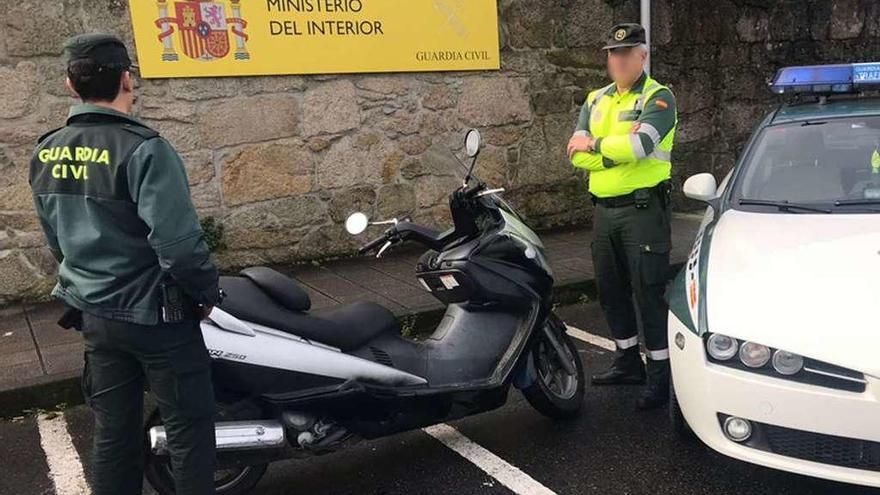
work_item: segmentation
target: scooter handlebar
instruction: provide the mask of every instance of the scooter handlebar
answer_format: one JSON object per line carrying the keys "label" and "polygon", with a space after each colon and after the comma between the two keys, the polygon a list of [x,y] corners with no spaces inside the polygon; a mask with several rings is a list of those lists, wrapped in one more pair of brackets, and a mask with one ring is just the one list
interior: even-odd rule
{"label": "scooter handlebar", "polygon": [[362,255],[380,246],[388,240],[388,234],[386,233],[370,242],[358,250],[358,253]]}

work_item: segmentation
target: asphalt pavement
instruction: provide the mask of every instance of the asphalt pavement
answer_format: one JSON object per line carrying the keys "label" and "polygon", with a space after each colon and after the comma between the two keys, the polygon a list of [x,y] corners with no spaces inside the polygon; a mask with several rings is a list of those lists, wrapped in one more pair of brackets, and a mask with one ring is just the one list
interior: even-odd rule
{"label": "asphalt pavement", "polygon": [[[576,420],[558,423],[545,418],[532,409],[516,391],[511,393],[508,404],[500,410],[454,422],[428,432],[419,430],[376,441],[363,442],[348,450],[304,461],[290,461],[273,464],[254,493],[272,495],[513,494],[543,495],[558,494],[669,494],[880,495],[880,490],[841,484],[767,469],[727,458],[711,451],[697,440],[676,438],[669,426],[666,411],[636,412],[634,406],[639,387],[587,387],[584,413]],[[93,427],[90,412],[82,405],[55,414],[33,414],[0,423],[0,495],[62,494],[81,495],[89,493],[80,479],[90,466],[89,444]],[[569,325],[601,338],[609,335],[596,303],[562,307],[558,312]],[[602,347],[577,340],[587,375],[610,364],[612,354]],[[155,493],[146,487],[144,494]]]}

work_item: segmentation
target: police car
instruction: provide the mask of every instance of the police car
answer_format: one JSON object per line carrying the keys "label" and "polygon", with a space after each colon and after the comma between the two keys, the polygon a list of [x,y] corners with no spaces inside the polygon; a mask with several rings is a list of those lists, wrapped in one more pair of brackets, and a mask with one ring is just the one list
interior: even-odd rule
{"label": "police car", "polygon": [[849,483],[880,487],[880,150],[880,63],[784,68],[778,72],[770,88],[788,101],[766,116],[749,141],[732,172],[718,186],[711,174],[698,174],[685,181],[684,194],[710,204],[685,268],[678,274],[670,290],[669,334],[672,374],[670,416],[676,431],[694,434],[714,450],[734,458],[782,470]]}

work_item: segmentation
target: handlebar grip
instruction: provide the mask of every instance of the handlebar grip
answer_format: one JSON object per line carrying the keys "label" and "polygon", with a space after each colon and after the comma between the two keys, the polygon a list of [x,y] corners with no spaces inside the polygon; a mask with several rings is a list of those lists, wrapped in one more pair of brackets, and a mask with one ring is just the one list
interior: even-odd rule
{"label": "handlebar grip", "polygon": [[466,197],[473,197],[485,187],[483,183],[479,182],[478,183],[466,190],[465,193]]}

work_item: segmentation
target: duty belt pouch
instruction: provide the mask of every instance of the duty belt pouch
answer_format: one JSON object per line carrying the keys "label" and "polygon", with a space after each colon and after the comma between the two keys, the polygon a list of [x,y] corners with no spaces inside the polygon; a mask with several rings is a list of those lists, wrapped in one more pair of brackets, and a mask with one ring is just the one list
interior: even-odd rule
{"label": "duty belt pouch", "polygon": [[663,181],[659,186],[659,194],[662,205],[664,209],[668,209],[668,208],[671,203],[672,190],[673,188],[671,181]]}
{"label": "duty belt pouch", "polygon": [[650,204],[651,194],[651,189],[638,189],[633,192],[633,196],[635,207],[638,209],[643,209],[648,208]]}
{"label": "duty belt pouch", "polygon": [[160,293],[160,316],[163,323],[179,323],[184,321],[195,314],[193,301],[188,296],[178,285],[170,282],[164,282],[159,285]]}
{"label": "duty belt pouch", "polygon": [[82,324],[83,320],[82,315],[82,311],[76,308],[65,305],[65,310],[61,317],[58,321],[58,325],[65,329],[69,329],[73,328],[77,331],[82,331]]}

